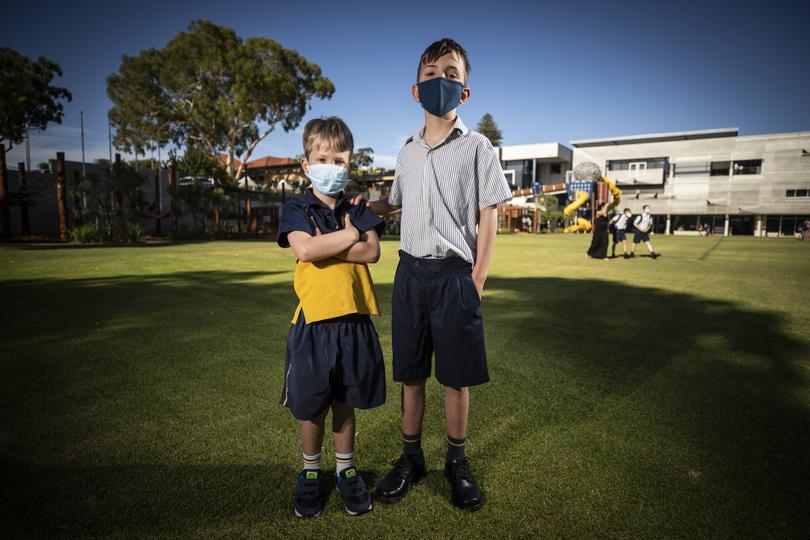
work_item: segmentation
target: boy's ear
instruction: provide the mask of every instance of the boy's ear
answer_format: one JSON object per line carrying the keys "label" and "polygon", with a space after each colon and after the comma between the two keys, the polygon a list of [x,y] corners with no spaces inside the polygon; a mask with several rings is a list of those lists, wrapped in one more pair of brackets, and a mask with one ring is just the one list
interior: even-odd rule
{"label": "boy's ear", "polygon": [[415,102],[420,103],[418,87],[418,84],[414,84],[412,87],[412,96]]}
{"label": "boy's ear", "polygon": [[466,103],[470,98],[471,96],[471,91],[468,87],[464,86],[466,87],[462,90],[460,102],[462,104]]}
{"label": "boy's ear", "polygon": [[306,158],[302,158],[300,161],[301,166],[304,172],[306,173],[309,171],[309,167],[308,162]]}

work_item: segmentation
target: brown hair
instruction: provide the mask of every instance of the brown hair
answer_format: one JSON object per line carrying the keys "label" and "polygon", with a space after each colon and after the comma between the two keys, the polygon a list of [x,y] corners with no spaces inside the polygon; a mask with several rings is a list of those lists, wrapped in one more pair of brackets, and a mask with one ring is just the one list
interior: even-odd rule
{"label": "brown hair", "polygon": [[444,55],[454,52],[464,61],[464,81],[466,85],[471,67],[465,49],[455,41],[449,38],[443,38],[429,45],[422,54],[419,63],[417,70],[417,82],[418,80],[421,67],[427,63],[434,62]]}
{"label": "brown hair", "polygon": [[353,151],[353,136],[346,123],[340,118],[336,116],[331,116],[326,118],[319,118],[311,120],[305,125],[303,136],[304,157],[308,159],[316,141],[323,143],[330,149],[335,151],[342,152],[348,150],[351,154]]}

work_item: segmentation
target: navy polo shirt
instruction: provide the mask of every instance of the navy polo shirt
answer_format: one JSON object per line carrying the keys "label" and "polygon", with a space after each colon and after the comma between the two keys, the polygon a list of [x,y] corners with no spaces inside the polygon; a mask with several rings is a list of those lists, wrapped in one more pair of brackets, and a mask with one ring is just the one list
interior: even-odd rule
{"label": "navy polo shirt", "polygon": [[314,236],[315,232],[314,223],[322,233],[326,234],[343,228],[343,218],[347,210],[352,223],[359,231],[364,232],[374,229],[380,237],[385,229],[385,222],[375,213],[367,207],[365,201],[357,205],[353,205],[345,199],[342,192],[338,197],[334,211],[327,206],[315,196],[310,188],[301,196],[287,202],[282,210],[277,241],[279,246],[285,248],[289,247],[288,234],[294,231],[302,231]]}

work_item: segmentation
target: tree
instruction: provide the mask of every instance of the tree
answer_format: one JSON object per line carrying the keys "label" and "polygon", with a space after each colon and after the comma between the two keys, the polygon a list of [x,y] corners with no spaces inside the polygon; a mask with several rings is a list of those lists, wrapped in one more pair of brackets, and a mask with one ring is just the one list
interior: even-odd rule
{"label": "tree", "polygon": [[351,160],[351,167],[354,172],[360,169],[370,167],[373,162],[374,158],[373,156],[374,152],[373,148],[367,147],[357,149],[353,152]]}
{"label": "tree", "polygon": [[[242,39],[233,30],[202,20],[191,22],[187,31],[179,33],[162,49],[147,49],[132,57],[124,55],[118,72],[107,77],[107,92],[114,105],[110,112],[110,120],[116,128],[115,145],[124,150],[132,148],[151,149],[167,140],[182,145],[200,144],[214,157],[223,151],[228,157],[228,171],[232,178],[241,179],[245,173],[245,167],[257,145],[280,125],[286,132],[297,127],[309,107],[311,98],[329,99],[334,91],[334,83],[321,75],[320,67],[308,61],[294,50],[286,49],[273,40],[261,37]],[[237,156],[242,163],[235,167]]]}
{"label": "tree", "polygon": [[487,113],[486,112],[477,125],[476,130],[477,131],[489,139],[493,146],[500,146],[502,139],[502,133],[498,128],[491,114]]}
{"label": "tree", "polygon": [[60,100],[72,101],[72,95],[67,89],[51,85],[53,77],[63,75],[59,64],[40,56],[35,62],[10,48],[0,47],[0,143],[5,151],[11,150],[15,144],[20,144],[24,139],[27,127],[43,131],[50,122],[61,123],[63,116],[63,106]]}

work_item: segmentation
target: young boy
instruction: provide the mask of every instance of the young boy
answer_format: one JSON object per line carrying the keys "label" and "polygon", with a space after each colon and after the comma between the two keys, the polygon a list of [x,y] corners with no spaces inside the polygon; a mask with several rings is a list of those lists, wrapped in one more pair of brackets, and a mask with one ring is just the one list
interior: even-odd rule
{"label": "young boy", "polygon": [[637,244],[644,241],[653,259],[655,259],[661,255],[655,252],[651,243],[649,233],[652,227],[653,222],[649,205],[644,205],[642,215],[637,216],[633,222],[634,232],[634,240],[631,252],[630,257],[635,257],[635,251]]}
{"label": "young boy", "polygon": [[623,256],[626,260],[628,258],[626,234],[627,225],[632,216],[632,214],[629,208],[625,208],[621,213],[613,217],[611,221],[613,225],[613,235],[612,254],[611,258],[615,258],[616,243],[621,242],[623,250]]}
{"label": "young boy", "polygon": [[377,262],[379,255],[379,235],[385,223],[362,204],[353,206],[343,198],[353,146],[353,137],[345,123],[337,117],[312,120],[306,124],[303,137],[305,155],[300,164],[312,185],[304,195],[286,203],[281,216],[278,243],[282,247],[291,247],[296,259],[294,286],[299,301],[288,336],[284,377],[281,401],[300,422],[304,467],[297,480],[294,498],[294,511],[298,517],[314,517],[322,512],[320,460],[325,417],[331,407],[336,462],[336,485],[348,514],[359,515],[371,510],[372,502],[363,479],[354,465],[355,407],[368,408],[379,406],[385,401],[385,372],[380,344],[369,315],[379,315],[375,292],[367,264]]}
{"label": "young boy", "polygon": [[444,472],[451,486],[452,502],[462,509],[477,510],[483,506],[483,499],[465,454],[469,405],[469,387],[489,381],[480,303],[497,229],[497,205],[513,198],[492,144],[482,135],[469,130],[456,114],[456,108],[470,99],[471,92],[467,84],[470,67],[465,50],[453,40],[443,39],[430,45],[420,57],[416,83],[412,88],[413,99],[424,108],[425,126],[409,138],[399,153],[393,185],[388,197],[368,204],[381,215],[402,207],[400,260],[395,277],[392,304],[392,335],[394,380],[402,383],[402,426],[403,452],[391,471],[376,488],[376,495],[382,502],[397,503],[426,472],[421,443],[426,381],[431,373],[431,357],[435,352],[436,378],[443,385],[447,426],[447,449]]}

